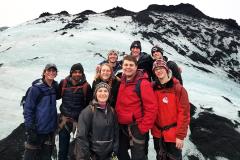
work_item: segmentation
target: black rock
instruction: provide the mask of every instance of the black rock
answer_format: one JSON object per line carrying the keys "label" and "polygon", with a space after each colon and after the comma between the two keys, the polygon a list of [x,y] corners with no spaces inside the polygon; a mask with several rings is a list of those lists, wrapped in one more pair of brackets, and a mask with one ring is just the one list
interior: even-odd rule
{"label": "black rock", "polygon": [[77,16],[84,15],[88,15],[95,14],[97,13],[91,10],[86,10],[80,13],[76,14]]}
{"label": "black rock", "polygon": [[48,12],[43,12],[39,17],[39,18],[49,16],[53,15],[52,14]]}
{"label": "black rock", "polygon": [[115,7],[111,9],[103,12],[104,14],[105,12],[105,16],[106,15],[113,18],[117,17],[126,16],[131,16],[135,14],[134,12],[127,10],[121,7]]}
{"label": "black rock", "polygon": [[23,123],[22,123],[14,130],[13,131],[10,135],[5,138],[1,140],[0,141],[0,159],[3,160],[22,160],[23,155],[24,151],[25,132],[25,128]]}
{"label": "black rock", "polygon": [[224,117],[219,116],[215,114],[213,114],[206,112],[202,112],[197,119],[191,119],[190,128],[191,132],[190,139],[196,146],[198,150],[202,153],[206,160],[207,159],[216,160],[216,156],[218,156],[233,160],[239,160],[240,154],[240,147],[236,147],[240,145],[240,134],[239,132],[235,130],[236,124],[235,124],[230,120]]}

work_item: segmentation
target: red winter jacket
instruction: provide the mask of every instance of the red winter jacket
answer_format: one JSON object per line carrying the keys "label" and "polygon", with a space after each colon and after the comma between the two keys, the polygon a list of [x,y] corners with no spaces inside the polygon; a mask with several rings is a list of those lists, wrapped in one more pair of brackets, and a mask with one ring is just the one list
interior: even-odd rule
{"label": "red winter jacket", "polygon": [[[187,135],[187,131],[190,120],[190,108],[188,96],[187,92],[183,86],[181,85],[177,79],[173,78],[163,86],[157,85],[159,84],[154,84],[154,92],[157,99],[158,105],[157,117],[154,126],[151,131],[151,132],[153,136],[158,138],[163,137],[165,142],[176,142],[176,138],[183,140],[186,136]],[[177,126],[171,128],[167,130],[161,131],[157,128],[167,126],[174,123],[177,123]]]}
{"label": "red winter jacket", "polygon": [[[153,126],[156,116],[157,107],[157,103],[151,84],[148,80],[148,78],[147,74],[142,72],[143,71],[138,70],[136,76],[131,81],[127,82],[126,83],[126,78],[123,74],[121,81],[120,87],[119,88],[117,100],[116,105],[116,111],[118,118],[119,125],[120,124],[129,124],[136,120],[139,129],[142,134],[143,134],[149,131]],[[143,108],[144,116],[142,114],[141,105],[141,101],[135,90],[136,90],[136,86],[138,79],[142,79],[140,86],[142,100],[143,104]]]}

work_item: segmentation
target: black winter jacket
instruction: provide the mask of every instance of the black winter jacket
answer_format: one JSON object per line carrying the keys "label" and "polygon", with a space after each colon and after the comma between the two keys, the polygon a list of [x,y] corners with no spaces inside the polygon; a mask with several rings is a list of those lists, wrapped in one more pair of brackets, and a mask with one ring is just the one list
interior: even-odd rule
{"label": "black winter jacket", "polygon": [[182,81],[181,73],[178,66],[175,62],[171,61],[167,61],[167,65],[172,72],[173,77],[174,77],[179,80],[180,84],[183,85],[183,79]]}
{"label": "black winter jacket", "polygon": [[153,60],[151,56],[148,54],[144,52],[142,52],[141,51],[140,56],[137,62],[138,68],[138,69],[142,69],[147,72],[148,76],[149,76],[149,80],[150,80],[154,77],[153,75],[152,68],[153,64]]}
{"label": "black winter jacket", "polygon": [[[108,83],[110,85],[111,89],[111,91],[109,101],[110,107],[111,105],[114,109],[115,107],[117,98],[118,90],[120,85],[120,81],[115,77],[114,76],[111,80],[111,82],[109,81],[105,83]],[[100,83],[101,82],[105,82],[100,79],[97,79],[93,81],[92,86],[93,92],[95,89],[96,85]]]}
{"label": "black winter jacket", "polygon": [[78,129],[76,139],[76,144],[75,149],[76,159],[79,160],[88,160],[90,156],[91,155],[95,155],[98,157],[109,157],[113,151],[114,152],[117,153],[119,144],[119,133],[117,119],[113,109],[109,106],[108,106],[104,109],[100,108],[98,104],[94,99],[89,106],[84,109],[81,113],[79,117],[78,124]]}
{"label": "black winter jacket", "polygon": [[[92,91],[91,87],[87,82],[85,78],[84,78],[76,85],[75,86],[72,84],[71,77],[68,76],[66,79],[67,81],[66,86],[63,86],[64,80],[61,80],[59,87],[59,93],[61,94],[62,102],[61,106],[60,107],[61,114],[62,114],[65,116],[70,117],[77,121],[80,113],[89,103],[92,99]],[[84,83],[87,83],[87,89],[86,96],[84,95],[83,86]]]}

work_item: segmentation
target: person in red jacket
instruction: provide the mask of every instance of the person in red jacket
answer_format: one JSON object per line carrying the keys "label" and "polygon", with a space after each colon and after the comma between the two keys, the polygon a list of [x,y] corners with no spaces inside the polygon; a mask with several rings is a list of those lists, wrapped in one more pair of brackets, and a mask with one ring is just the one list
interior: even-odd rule
{"label": "person in red jacket", "polygon": [[172,77],[171,71],[168,67],[165,61],[160,59],[153,62],[153,71],[157,78],[153,85],[154,93],[157,99],[158,105],[157,117],[151,132],[153,136],[154,140],[154,147],[156,151],[157,155],[157,160],[162,159],[182,159],[182,150],[184,142],[184,138],[186,137],[189,123],[190,121],[190,108],[188,96],[187,92],[185,89],[176,78]]}
{"label": "person in red jacket", "polygon": [[[120,160],[130,160],[130,157],[128,153],[128,149],[131,148],[131,160],[146,160],[147,158],[145,151],[145,146],[147,135],[146,133],[152,128],[156,117],[157,107],[157,103],[151,84],[148,80],[148,76],[147,73],[137,69],[137,62],[136,58],[130,55],[126,55],[123,60],[123,74],[121,79],[121,83],[119,88],[117,100],[116,105],[116,111],[120,127],[119,136],[119,149],[118,156]],[[139,84],[140,94],[136,93],[137,84]]]}

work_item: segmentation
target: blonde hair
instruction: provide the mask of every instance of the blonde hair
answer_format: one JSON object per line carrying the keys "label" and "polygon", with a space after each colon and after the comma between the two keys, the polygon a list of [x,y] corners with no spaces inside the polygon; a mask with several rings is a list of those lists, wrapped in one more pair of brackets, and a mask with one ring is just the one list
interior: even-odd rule
{"label": "blonde hair", "polygon": [[104,64],[101,64],[99,69],[95,76],[95,80],[100,79],[101,79],[101,71],[103,66],[105,66],[109,67],[109,68],[111,72],[110,78],[112,78],[113,74],[113,69],[111,65],[107,63],[102,63]]}

